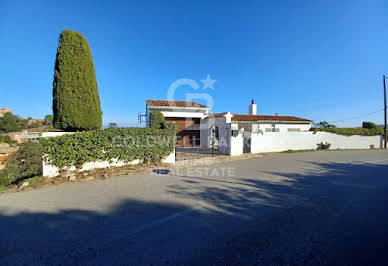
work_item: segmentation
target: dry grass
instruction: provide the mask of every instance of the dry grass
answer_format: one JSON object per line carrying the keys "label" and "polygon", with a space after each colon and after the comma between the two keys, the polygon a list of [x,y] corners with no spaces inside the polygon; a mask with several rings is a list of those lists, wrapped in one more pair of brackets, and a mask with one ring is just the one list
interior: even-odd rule
{"label": "dry grass", "polygon": [[[125,175],[128,176],[135,174],[143,173],[155,167],[159,167],[163,164],[157,165],[140,165],[130,166],[114,167],[102,169],[97,169],[89,171],[75,173],[71,174],[77,177],[74,181],[69,181],[70,174],[65,174],[52,178],[45,178],[40,176],[27,179],[21,182],[17,185],[12,186],[7,188],[0,189],[0,194],[25,191],[44,188],[58,185],[69,184],[84,182],[88,182],[107,179]],[[24,182],[28,182],[30,184],[25,187],[20,187]]]}

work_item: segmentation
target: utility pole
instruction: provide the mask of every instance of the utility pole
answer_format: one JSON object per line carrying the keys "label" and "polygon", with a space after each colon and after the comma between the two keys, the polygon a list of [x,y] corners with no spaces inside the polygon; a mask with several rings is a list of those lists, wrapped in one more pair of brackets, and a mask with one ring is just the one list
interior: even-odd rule
{"label": "utility pole", "polygon": [[383,74],[383,79],[384,97],[384,147],[386,150],[387,146],[387,110],[386,93],[386,78],[388,78],[384,75]]}

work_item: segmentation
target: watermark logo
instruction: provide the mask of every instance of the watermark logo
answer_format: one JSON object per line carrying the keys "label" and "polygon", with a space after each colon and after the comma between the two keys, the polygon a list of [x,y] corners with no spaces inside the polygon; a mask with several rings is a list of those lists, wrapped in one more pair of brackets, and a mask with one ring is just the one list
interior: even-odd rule
{"label": "watermark logo", "polygon": [[[198,91],[200,89],[200,85],[195,81],[196,80],[183,78],[177,80],[172,83],[168,89],[167,96],[167,100],[171,101],[172,105],[174,102],[175,98],[175,94],[178,88],[182,86],[187,86],[191,87],[194,91]],[[210,108],[212,108],[214,103],[213,98],[209,93],[199,92],[196,92],[192,93],[186,93],[185,96],[185,101],[193,101],[200,100],[205,101],[205,105]],[[211,78],[210,74],[208,74],[206,78],[207,79],[202,79],[199,81],[203,84],[202,89],[203,90],[209,89],[214,90],[214,84],[216,80]]]}
{"label": "watermark logo", "polygon": [[152,172],[153,175],[160,176],[175,176],[189,178],[197,178],[204,177],[208,178],[213,177],[235,177],[236,175],[235,168],[229,166],[225,167],[213,166],[205,167],[178,167],[167,169],[154,169]]}

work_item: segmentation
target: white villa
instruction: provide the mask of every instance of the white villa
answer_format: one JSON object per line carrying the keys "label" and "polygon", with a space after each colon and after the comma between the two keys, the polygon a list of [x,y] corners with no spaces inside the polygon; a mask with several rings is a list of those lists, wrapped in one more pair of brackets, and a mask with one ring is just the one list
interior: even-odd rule
{"label": "white villa", "polygon": [[[211,113],[210,107],[189,101],[146,100],[146,111],[147,121],[149,121],[149,114],[153,111],[160,111],[164,116],[166,121],[175,122],[178,126],[178,130],[177,134],[178,140],[177,146],[193,146],[210,147],[221,144],[221,140],[226,140],[235,135],[244,132],[246,137],[251,132],[257,133],[264,132],[298,132],[309,131],[311,127],[312,121],[307,119],[291,116],[269,115],[257,115],[257,106],[253,100],[249,106],[248,114],[233,114],[229,112],[219,113]],[[223,145],[220,145],[221,150]]]}

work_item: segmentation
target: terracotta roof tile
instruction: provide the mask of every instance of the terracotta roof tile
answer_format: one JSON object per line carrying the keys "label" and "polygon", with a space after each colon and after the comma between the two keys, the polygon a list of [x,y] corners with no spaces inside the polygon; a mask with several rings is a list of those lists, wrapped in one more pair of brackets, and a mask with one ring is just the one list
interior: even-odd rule
{"label": "terracotta roof tile", "polygon": [[288,122],[311,122],[311,120],[301,118],[292,116],[287,116],[259,115],[255,115],[237,114],[233,114],[232,121],[270,121],[283,122],[281,121]]}
{"label": "terracotta roof tile", "polygon": [[148,106],[162,106],[181,107],[195,107],[204,108],[208,108],[207,106],[190,101],[186,101],[160,100],[148,100],[146,101]]}
{"label": "terracotta roof tile", "polygon": [[226,116],[224,115],[228,113],[226,112],[222,112],[224,113],[212,113],[205,117],[207,118],[204,119],[216,118]]}

